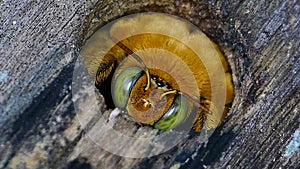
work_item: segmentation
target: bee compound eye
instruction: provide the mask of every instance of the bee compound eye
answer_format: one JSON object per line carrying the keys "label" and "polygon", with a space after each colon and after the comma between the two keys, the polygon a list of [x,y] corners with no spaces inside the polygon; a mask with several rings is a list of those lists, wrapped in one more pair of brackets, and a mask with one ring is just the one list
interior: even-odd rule
{"label": "bee compound eye", "polygon": [[154,126],[155,128],[163,130],[166,130],[174,128],[183,122],[184,122],[188,115],[189,115],[192,108],[190,108],[188,103],[185,97],[181,95],[177,95],[175,99],[172,104],[168,110],[164,115]]}
{"label": "bee compound eye", "polygon": [[129,97],[131,91],[134,85],[140,76],[143,70],[138,67],[129,67],[120,73],[115,74],[112,82],[112,86],[111,90],[113,100],[116,107],[120,108],[124,108],[126,104]]}

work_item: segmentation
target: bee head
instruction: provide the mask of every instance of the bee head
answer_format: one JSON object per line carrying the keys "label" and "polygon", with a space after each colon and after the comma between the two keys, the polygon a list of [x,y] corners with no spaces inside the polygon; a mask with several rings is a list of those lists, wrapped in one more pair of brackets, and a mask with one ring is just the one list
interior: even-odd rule
{"label": "bee head", "polygon": [[116,106],[122,109],[126,109],[128,113],[137,123],[142,124],[152,125],[156,128],[165,130],[173,128],[177,126],[184,121],[189,114],[190,109],[186,100],[180,93],[179,87],[175,79],[168,73],[160,69],[154,68],[149,68],[145,69],[138,66],[123,68],[127,65],[125,61],[125,65],[120,65],[122,71],[115,72],[112,84],[112,97]]}

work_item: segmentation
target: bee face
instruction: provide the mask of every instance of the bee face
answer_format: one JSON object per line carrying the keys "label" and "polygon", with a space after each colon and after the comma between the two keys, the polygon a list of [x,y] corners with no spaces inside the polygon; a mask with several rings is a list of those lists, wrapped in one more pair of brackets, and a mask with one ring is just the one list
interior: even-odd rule
{"label": "bee face", "polygon": [[200,131],[203,127],[207,129],[216,128],[227,113],[224,109],[224,105],[228,105],[232,102],[233,96],[233,86],[231,80],[230,70],[224,57],[215,44],[208,39],[203,33],[187,22],[171,16],[157,13],[144,13],[138,15],[123,18],[116,21],[95,33],[87,42],[82,51],[88,70],[95,78],[95,84],[100,87],[108,77],[113,74],[111,85],[111,93],[115,106],[119,108],[125,109],[128,113],[137,123],[151,125],[156,128],[165,130],[177,127],[186,122],[189,116],[193,114],[197,114],[193,127],[196,131]]}
{"label": "bee face", "polygon": [[[112,86],[113,100],[117,107],[126,109],[129,115],[138,123],[152,125],[160,129],[166,130],[177,126],[182,123],[191,112],[190,107],[193,105],[189,104],[180,93],[181,90],[177,82],[181,77],[176,77],[176,71],[182,71],[182,67],[175,67],[175,63],[179,61],[169,52],[166,52],[160,49],[146,49],[141,52],[136,52],[140,60],[136,60],[133,56],[129,56],[124,60],[117,69],[114,75]],[[165,62],[169,61],[171,57],[173,58],[173,62],[169,62],[173,67],[167,69],[158,64],[157,60]],[[147,66],[146,70],[142,69],[145,64]],[[196,83],[194,80],[194,86],[196,89]]]}

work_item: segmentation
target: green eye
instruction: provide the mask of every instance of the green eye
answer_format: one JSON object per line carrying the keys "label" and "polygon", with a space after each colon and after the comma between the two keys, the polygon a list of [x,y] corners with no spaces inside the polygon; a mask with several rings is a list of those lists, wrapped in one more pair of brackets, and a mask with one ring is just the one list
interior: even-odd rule
{"label": "green eye", "polygon": [[112,96],[115,106],[120,108],[124,108],[126,104],[133,86],[142,73],[142,69],[141,69],[138,67],[130,67],[122,71],[116,78],[115,76],[112,85]]}
{"label": "green eye", "polygon": [[156,123],[154,127],[158,129],[165,130],[167,130],[175,127],[184,121],[189,113],[188,111],[189,111],[187,100],[182,96],[180,95],[178,95],[169,109],[161,119]]}

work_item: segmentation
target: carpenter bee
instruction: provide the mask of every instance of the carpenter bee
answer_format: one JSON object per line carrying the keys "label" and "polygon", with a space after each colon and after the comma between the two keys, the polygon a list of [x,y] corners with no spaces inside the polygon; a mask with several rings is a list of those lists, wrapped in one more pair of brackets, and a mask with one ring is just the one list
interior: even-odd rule
{"label": "carpenter bee", "polygon": [[[216,128],[227,115],[234,94],[231,74],[229,66],[225,58],[214,42],[213,42],[202,32],[198,28],[187,21],[170,15],[159,13],[140,13],[121,18],[107,25],[96,32],[88,39],[81,52],[84,57],[88,70],[94,77],[95,85],[100,88],[104,86],[110,85],[110,94],[115,106],[127,111],[129,115],[139,124],[151,125],[159,129],[166,130],[176,128],[187,122],[192,120],[191,127],[197,132],[204,128],[208,130]],[[110,84],[104,84],[109,79],[111,79]]]}

